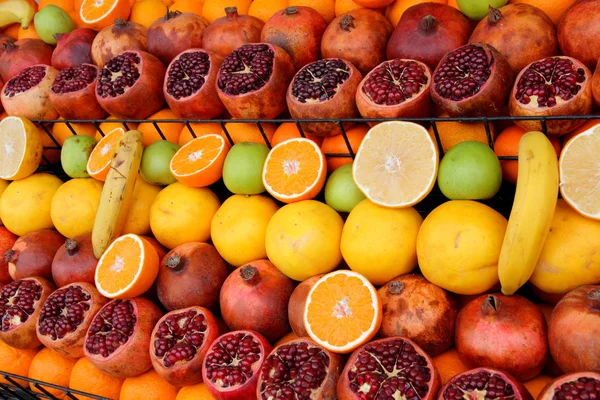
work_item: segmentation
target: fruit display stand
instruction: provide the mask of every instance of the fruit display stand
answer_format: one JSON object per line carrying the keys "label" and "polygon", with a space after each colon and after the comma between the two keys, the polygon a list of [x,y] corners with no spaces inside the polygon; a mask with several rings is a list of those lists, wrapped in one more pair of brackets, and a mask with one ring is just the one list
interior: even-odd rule
{"label": "fruit display stand", "polygon": [[[0,376],[10,384],[0,383],[0,399],[15,400],[53,399],[59,399],[57,398],[80,400],[78,399],[111,400],[109,399],[58,386],[5,372],[0,371]],[[33,391],[28,387],[24,386],[16,380],[27,382],[28,385],[32,385],[39,390],[39,393]],[[49,392],[49,388],[60,393],[60,398]]]}

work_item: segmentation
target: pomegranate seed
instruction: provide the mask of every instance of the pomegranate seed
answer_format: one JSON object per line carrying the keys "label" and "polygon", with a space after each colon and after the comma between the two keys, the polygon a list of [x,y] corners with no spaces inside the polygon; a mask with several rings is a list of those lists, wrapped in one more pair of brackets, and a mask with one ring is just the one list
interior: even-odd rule
{"label": "pomegranate seed", "polygon": [[0,329],[5,332],[25,322],[36,309],[37,303],[40,299],[42,294],[43,288],[34,281],[30,280],[20,280],[9,283],[0,290],[0,315],[2,315],[2,324]]}
{"label": "pomegranate seed", "polygon": [[59,72],[52,86],[51,90],[55,93],[68,93],[78,91],[93,83],[97,76],[97,69],[91,65],[78,65],[78,66],[66,68]]}
{"label": "pomegranate seed", "polygon": [[123,94],[127,88],[133,86],[140,77],[139,66],[141,59],[136,53],[130,52],[125,52],[111,59],[101,70],[97,85],[97,94],[104,98],[109,97],[116,97]]}
{"label": "pomegranate seed", "polygon": [[273,51],[269,46],[262,44],[246,44],[234,51],[228,56],[224,60],[221,66],[219,77],[217,81],[218,87],[227,94],[232,95],[238,95],[258,90],[268,82],[272,74],[275,55]]}
{"label": "pomegranate seed", "polygon": [[184,313],[176,314],[172,315],[162,322],[158,329],[156,334],[158,337],[154,343],[156,356],[163,359],[164,366],[170,367],[181,361],[190,361],[196,354],[197,350],[201,347],[204,342],[204,334],[207,329],[207,322],[204,315],[198,313],[194,310],[190,310]]}
{"label": "pomegranate seed", "polygon": [[296,76],[292,84],[292,94],[302,103],[318,101],[325,101],[333,98],[342,84],[347,80],[350,75],[350,68],[340,59],[328,59],[316,61],[307,65],[300,70]]}
{"label": "pomegranate seed", "polygon": [[17,94],[25,92],[39,84],[42,81],[46,74],[46,67],[42,66],[33,66],[23,70],[15,77],[8,81],[4,88],[4,94],[9,97],[13,97]]}
{"label": "pomegranate seed", "polygon": [[98,354],[107,357],[128,341],[134,330],[136,321],[132,302],[128,300],[114,300],[101,309],[94,318],[90,326],[87,339],[85,344],[87,351],[93,354]]}
{"label": "pomegranate seed", "polygon": [[506,382],[499,376],[486,371],[480,371],[474,374],[466,374],[462,376],[455,381],[444,391],[444,398],[448,400],[463,400],[469,393],[476,392],[483,392],[484,398],[489,400],[496,399],[501,400],[505,399],[508,400],[516,398],[513,386]]}
{"label": "pomegranate seed", "polygon": [[213,382],[224,388],[241,385],[253,376],[252,365],[260,360],[261,352],[260,344],[253,337],[242,332],[228,335],[220,338],[216,345],[206,357],[205,365],[207,377]]}
{"label": "pomegranate seed", "polygon": [[74,332],[83,321],[87,312],[90,308],[90,302],[91,296],[79,286],[71,286],[64,289],[59,289],[50,295],[42,307],[39,318],[39,333],[43,335],[50,336],[52,340],[62,339],[69,333]]}
{"label": "pomegranate seed", "polygon": [[204,84],[206,75],[208,74],[210,66],[208,53],[202,52],[189,52],[182,55],[171,64],[168,71],[166,84],[168,93],[178,100],[182,98],[191,96],[199,90]]}
{"label": "pomegranate seed", "polygon": [[415,96],[422,91],[420,89],[428,83],[428,78],[425,72],[425,68],[416,62],[397,59],[387,62],[373,70],[370,74],[369,78],[363,86],[362,91],[375,103],[381,105],[397,105]]}

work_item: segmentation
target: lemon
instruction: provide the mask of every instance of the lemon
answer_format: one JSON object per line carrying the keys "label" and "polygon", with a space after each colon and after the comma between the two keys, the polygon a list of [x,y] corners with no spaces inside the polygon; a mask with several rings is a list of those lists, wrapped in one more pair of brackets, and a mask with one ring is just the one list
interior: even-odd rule
{"label": "lemon", "polygon": [[163,187],[148,184],[138,173],[133,193],[131,204],[123,230],[122,234],[126,234],[130,233],[144,236],[151,234],[150,219],[150,209],[155,199]]}
{"label": "lemon", "polygon": [[80,235],[91,233],[93,228],[96,213],[102,190],[103,183],[91,178],[82,178],[78,179],[73,179],[65,183],[58,189],[53,197],[51,205],[51,219],[56,229],[64,236],[68,238],[73,238]]}

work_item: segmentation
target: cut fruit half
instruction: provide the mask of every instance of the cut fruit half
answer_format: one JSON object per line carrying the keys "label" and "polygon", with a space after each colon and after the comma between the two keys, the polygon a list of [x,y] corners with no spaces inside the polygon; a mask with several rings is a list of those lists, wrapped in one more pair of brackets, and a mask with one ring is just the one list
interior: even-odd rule
{"label": "cut fruit half", "polygon": [[113,129],[100,139],[90,154],[87,164],[87,173],[93,178],[101,181],[105,181],[119,140],[120,138],[125,132],[124,128],[117,127]]}
{"label": "cut fruit half", "polygon": [[377,125],[370,129],[362,142],[356,155],[353,167],[353,175],[356,184],[369,200],[381,206],[393,208],[404,208],[413,206],[422,200],[431,192],[436,180],[439,161],[438,151],[434,140],[425,128],[420,125],[411,122],[389,121]]}
{"label": "cut fruit half", "polygon": [[222,176],[222,171],[225,159],[230,147],[230,146],[220,134],[207,134],[196,138],[186,144],[177,151],[170,162],[170,171],[177,180],[187,186],[192,187],[206,187],[218,181]]}
{"label": "cut fruit half", "polygon": [[0,179],[11,180],[16,180],[26,178],[35,172],[39,165],[41,160],[43,149],[42,139],[38,130],[32,122],[25,118],[13,116],[7,116],[0,123]]}
{"label": "cut fruit half", "polygon": [[98,31],[111,25],[118,19],[127,20],[130,14],[131,8],[129,0],[83,0],[79,10],[79,16],[84,25]]}

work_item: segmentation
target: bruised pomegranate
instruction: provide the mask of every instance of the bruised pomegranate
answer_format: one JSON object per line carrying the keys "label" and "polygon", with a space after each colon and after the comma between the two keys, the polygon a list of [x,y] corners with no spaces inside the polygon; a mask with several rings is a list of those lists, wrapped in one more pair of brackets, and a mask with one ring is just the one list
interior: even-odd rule
{"label": "bruised pomegranate", "polygon": [[71,67],[75,67],[81,64],[92,64],[93,62],[91,51],[93,41],[96,36],[97,32],[88,28],[80,28],[68,33],[60,33],[56,34],[57,45],[53,52],[51,61],[52,66],[60,70]]}
{"label": "bruised pomegranate", "polygon": [[[307,65],[296,74],[287,91],[287,103],[291,116],[295,119],[347,119],[359,117],[356,102],[356,93],[362,78],[361,74],[352,63],[343,59],[338,58],[320,60]],[[305,132],[320,136],[332,136],[341,132],[335,123],[329,122],[312,122],[310,123],[302,123],[302,127]],[[350,122],[344,122],[343,126],[346,130],[354,124]]]}
{"label": "bruised pomegranate", "polygon": [[526,381],[536,376],[542,371],[548,355],[547,330],[547,325],[543,314],[537,306],[520,295],[508,296],[497,294],[479,296],[460,310],[457,318],[455,344],[460,358],[469,368],[482,367],[497,368],[513,375],[520,381]]}
{"label": "bruised pomegranate", "polygon": [[294,333],[299,337],[308,336],[304,323],[304,312],[308,294],[317,281],[323,276],[323,274],[319,274],[302,281],[294,290],[291,295],[288,304],[288,315],[289,323]]}
{"label": "bruised pomegranate", "polygon": [[110,115],[120,118],[145,119],[162,108],[164,101],[162,90],[166,69],[159,59],[148,53],[141,51],[126,51],[112,58],[100,71],[96,90],[96,97],[98,102]]}
{"label": "bruised pomegranate", "polygon": [[159,308],[149,300],[142,297],[138,297],[131,299],[123,300],[119,299],[110,301],[100,309],[94,318],[86,335],[84,345],[84,355],[95,366],[105,372],[117,378],[125,378],[138,376],[150,369],[152,365],[149,352],[152,330],[162,316]]}
{"label": "bruised pomegranate", "polygon": [[67,357],[79,358],[84,355],[83,346],[86,333],[96,313],[106,304],[107,300],[96,289],[93,285],[86,283],[73,283],[55,291],[47,298],[42,307],[37,322],[36,329],[38,338],[43,345]]}
{"label": "bruised pomegranate", "polygon": [[600,0],[580,0],[564,12],[558,24],[557,32],[559,45],[563,55],[575,58],[585,64],[589,69],[593,69],[600,58],[600,44],[597,39],[600,35]]}
{"label": "bruised pomegranate", "polygon": [[36,277],[15,281],[8,284],[0,289],[0,312],[2,324],[0,327],[0,339],[10,346],[19,349],[34,349],[41,345],[36,333],[36,322],[42,308],[42,305],[55,288],[51,282],[43,278]]}
{"label": "bruised pomegranate", "polygon": [[104,67],[106,63],[114,57],[126,51],[147,51],[147,28],[134,22],[125,21],[121,19],[117,19],[114,24],[103,29],[99,32],[93,41],[91,51],[93,62],[100,68]]}
{"label": "bruised pomegranate", "polygon": [[489,399],[533,400],[533,398],[527,389],[513,376],[505,372],[491,368],[478,368],[460,373],[449,380],[440,391],[437,400]]}
{"label": "bruised pomegranate", "polygon": [[95,271],[99,260],[94,257],[91,238],[91,234],[86,234],[71,239],[67,239],[64,243],[57,251],[52,262],[52,278],[58,287],[62,287],[75,282],[83,282],[95,285]]}
{"label": "bruised pomegranate", "polygon": [[218,19],[209,24],[203,32],[202,39],[202,46],[205,50],[219,55],[223,58],[227,56],[236,49],[247,43],[256,43],[261,41],[260,36],[265,22],[253,16],[247,15],[239,15],[236,7],[227,7],[225,10],[225,16]]}
{"label": "bruised pomegranate", "polygon": [[0,78],[5,82],[16,76],[23,70],[29,67],[40,64],[47,65],[51,65],[51,60],[53,51],[51,46],[39,39],[23,39],[15,42],[10,42],[2,45],[2,52],[0,56]]}
{"label": "bruised pomegranate", "polygon": [[210,311],[201,307],[191,307],[170,312],[161,318],[154,328],[151,341],[150,354],[153,367],[163,379],[175,386],[187,386],[202,382],[202,366],[209,347],[219,335],[219,331],[216,319]]}
{"label": "bruised pomegranate", "polygon": [[273,348],[263,336],[257,332],[241,330],[229,332],[214,340],[205,357],[202,371],[203,381],[214,398],[218,400],[255,400],[257,396],[258,377],[262,366],[267,356]]}
{"label": "bruised pomegranate", "polygon": [[[509,111],[511,116],[534,116],[538,117],[568,115],[585,115],[591,113],[593,104],[591,82],[591,72],[586,66],[573,58],[558,56],[537,61],[529,65],[520,72],[513,87],[509,102]],[[548,134],[564,135],[582,125],[586,120],[547,120],[546,125]],[[516,124],[528,131],[536,130],[541,131],[543,127],[540,120],[516,120]]]}
{"label": "bruised pomegranate", "polygon": [[7,263],[10,276],[15,280],[37,276],[52,280],[52,262],[55,255],[58,250],[64,243],[64,237],[54,230],[43,229],[31,232],[22,236],[18,239],[10,250],[6,252],[5,257]]}
{"label": "bruised pomegranate", "polygon": [[89,119],[102,119],[106,117],[107,113],[98,103],[95,94],[98,76],[98,69],[95,65],[89,64],[82,64],[80,65],[66,68],[59,72],[51,87],[49,95],[52,104],[59,115],[66,119],[84,120]]}
{"label": "bruised pomegranate", "polygon": [[8,115],[18,116],[33,120],[49,120],[56,119],[58,115],[49,98],[51,86],[58,72],[55,68],[48,65],[36,65],[22,70],[19,74],[6,82],[2,90],[1,101],[4,108]]}
{"label": "bruised pomegranate", "polygon": [[13,247],[18,238],[19,237],[15,235],[3,226],[0,226],[0,285],[6,284],[12,282],[13,280],[9,273],[8,263],[4,255]]}
{"label": "bruised pomegranate", "polygon": [[394,29],[387,18],[375,10],[361,8],[361,9],[352,10],[345,14],[339,16],[330,23],[323,35],[321,46],[321,51],[323,58],[341,58],[349,61],[364,75],[377,66],[386,59],[386,49],[387,43]]}
{"label": "bruised pomegranate", "polygon": [[336,391],[336,385],[345,362],[340,355],[332,353],[311,340],[307,338],[300,338],[280,345],[274,348],[265,360],[260,371],[257,388],[256,398],[260,400],[283,399],[306,399],[337,400]]}
{"label": "bruised pomegranate", "polygon": [[220,304],[222,316],[226,324],[233,330],[240,330],[245,329],[259,332],[273,343],[289,332],[289,326],[287,308],[290,297],[295,287],[295,283],[281,272],[268,260],[258,260],[240,267],[232,272],[225,281],[220,291]]}
{"label": "bruised pomegranate", "polygon": [[440,378],[434,367],[431,359],[420,347],[410,340],[402,337],[394,337],[374,341],[362,346],[353,352],[344,369],[337,385],[337,395],[340,400],[378,399],[383,398],[394,399],[399,398],[429,400],[434,398],[440,387]]}
{"label": "bruised pomegranate", "polygon": [[598,399],[600,396],[600,374],[596,372],[576,372],[559,377],[548,383],[537,397],[538,400],[557,400],[561,399],[578,400],[583,400]]}

